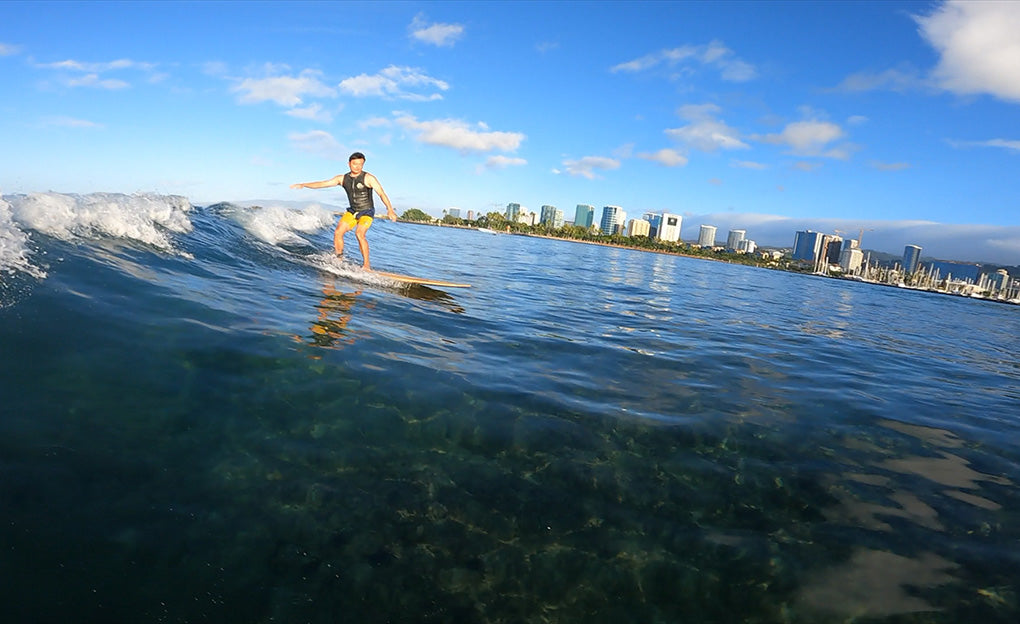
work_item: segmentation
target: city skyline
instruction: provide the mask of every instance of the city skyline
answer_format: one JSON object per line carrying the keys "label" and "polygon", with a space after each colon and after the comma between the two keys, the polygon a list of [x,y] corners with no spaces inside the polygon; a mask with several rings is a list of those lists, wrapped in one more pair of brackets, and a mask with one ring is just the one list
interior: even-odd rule
{"label": "city skyline", "polygon": [[[61,3],[59,11],[40,12],[38,2],[0,2],[0,68],[7,84],[0,127],[11,149],[0,155],[0,192],[146,192],[182,195],[197,205],[261,198],[321,203],[327,194],[288,189],[291,182],[329,177],[343,171],[349,153],[362,150],[399,211],[415,207],[435,215],[454,209],[481,213],[512,198],[530,206],[557,205],[568,211],[577,203],[616,205],[635,214],[660,210],[682,215],[757,215],[754,220],[789,219],[786,236],[814,219],[846,220],[850,230],[878,221],[982,230],[986,242],[971,241],[966,259],[1020,264],[1020,185],[1014,176],[1020,147],[1020,65],[1014,34],[1020,31],[1020,2],[893,1],[876,3],[356,3],[190,3],[186,12],[176,3]],[[911,242],[937,252],[934,242],[911,236],[888,244],[890,253]],[[752,223],[718,223],[718,228],[747,227],[762,244],[775,244]],[[335,21],[321,19],[330,6],[337,9]]]}
{"label": "city skyline", "polygon": [[[793,238],[796,231],[807,230],[840,235],[844,238],[865,237],[863,247],[893,255],[901,255],[905,245],[916,245],[928,250],[927,256],[951,261],[1014,266],[1020,266],[1020,248],[1013,250],[1012,244],[1020,239],[1020,227],[1008,228],[969,225],[959,226],[931,222],[836,219],[798,219],[769,215],[729,213],[702,215],[682,214],[666,210],[661,211],[682,217],[681,238],[689,242],[697,242],[700,236],[691,234],[691,226],[714,225],[718,231],[746,230],[759,247],[787,248],[793,246]],[[584,206],[592,208],[595,217],[592,225],[601,227],[599,209],[590,204],[577,204],[577,208]],[[506,206],[516,206],[516,210],[531,211],[526,206],[512,201]],[[479,215],[489,212],[508,214],[505,208],[500,210],[477,211]]]}

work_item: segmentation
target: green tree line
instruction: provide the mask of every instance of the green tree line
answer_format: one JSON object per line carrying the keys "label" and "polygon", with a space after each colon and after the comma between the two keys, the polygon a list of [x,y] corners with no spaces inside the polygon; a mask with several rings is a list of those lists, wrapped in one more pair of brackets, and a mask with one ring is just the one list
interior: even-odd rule
{"label": "green tree line", "polygon": [[485,228],[501,232],[545,236],[661,252],[713,259],[754,266],[789,269],[788,262],[784,260],[777,261],[765,259],[756,254],[737,253],[705,248],[680,241],[674,243],[643,236],[628,237],[617,234],[604,234],[594,227],[589,228],[568,224],[558,227],[554,227],[548,224],[528,225],[508,220],[501,212],[490,212],[472,220],[465,219],[446,214],[438,220],[418,209],[409,209],[400,216],[402,220],[455,226]]}

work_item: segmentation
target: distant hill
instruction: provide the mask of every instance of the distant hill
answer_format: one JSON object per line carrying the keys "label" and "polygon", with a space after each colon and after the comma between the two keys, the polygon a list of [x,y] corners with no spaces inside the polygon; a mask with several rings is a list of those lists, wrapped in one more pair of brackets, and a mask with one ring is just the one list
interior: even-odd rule
{"label": "distant hill", "polygon": [[[891,267],[895,264],[902,263],[903,256],[874,250],[864,250],[865,254],[871,254],[871,261],[885,267]],[[1000,269],[1005,269],[1012,277],[1020,277],[1020,265],[1003,265],[991,263],[983,263],[979,262],[969,263],[965,262],[961,264],[973,264],[979,266],[982,273],[993,273]],[[958,261],[932,257],[928,256],[922,256],[920,260],[921,264],[936,262],[960,262]]]}

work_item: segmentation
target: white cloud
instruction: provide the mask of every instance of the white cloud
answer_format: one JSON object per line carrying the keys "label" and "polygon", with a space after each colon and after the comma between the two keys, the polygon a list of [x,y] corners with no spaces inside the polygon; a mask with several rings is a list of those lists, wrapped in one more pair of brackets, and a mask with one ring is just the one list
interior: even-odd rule
{"label": "white cloud", "polygon": [[719,72],[721,79],[732,82],[744,82],[754,79],[757,74],[755,67],[735,56],[734,52],[718,41],[713,41],[706,45],[686,45],[675,48],[661,50],[611,67],[610,72],[642,72],[661,66],[673,68],[683,63],[685,69],[691,70],[691,66],[713,68]]}
{"label": "white cloud", "polygon": [[721,109],[713,104],[682,106],[678,111],[679,116],[691,122],[688,126],[664,130],[666,134],[686,147],[707,152],[713,152],[719,149],[749,149],[748,145],[740,140],[738,131],[722,121],[715,118]]}
{"label": "white cloud", "polygon": [[217,77],[224,77],[228,72],[228,67],[226,63],[218,61],[209,61],[211,62],[206,62],[201,65],[201,72],[207,75]]}
{"label": "white cloud", "polygon": [[78,78],[67,79],[64,84],[71,87],[92,87],[110,90],[117,90],[129,87],[128,83],[122,80],[114,79],[100,79],[99,75],[94,73],[84,75]]}
{"label": "white cloud", "polygon": [[847,77],[832,90],[847,92],[864,92],[878,90],[886,90],[901,93],[922,90],[931,90],[931,82],[923,78],[917,70],[907,65],[877,72],[864,71],[855,73]]}
{"label": "white cloud", "polygon": [[0,42],[0,56],[9,56],[17,54],[20,52],[20,46]]}
{"label": "white cloud", "polygon": [[485,163],[485,167],[489,169],[501,169],[513,166],[522,166],[528,164],[525,159],[517,157],[508,157],[500,155],[494,155],[486,159]]}
{"label": "white cloud", "polygon": [[329,123],[334,119],[330,112],[323,109],[321,105],[316,102],[306,107],[300,108],[293,108],[287,111],[286,114],[295,118],[324,123]]}
{"label": "white cloud", "polygon": [[428,23],[421,13],[414,18],[409,28],[412,38],[422,42],[441,47],[452,47],[457,40],[461,38],[465,30],[463,25],[442,23]]}
{"label": "white cloud", "polygon": [[128,59],[119,59],[107,62],[86,62],[69,59],[67,60],[50,63],[35,64],[37,68],[76,71],[87,73],[103,73],[109,71],[131,69],[146,71],[152,71],[156,66],[151,63],[139,62]]}
{"label": "white cloud", "polygon": [[[269,76],[262,78],[245,78],[233,87],[232,91],[239,93],[239,102],[244,103],[258,103],[268,101],[274,102],[282,106],[293,107],[303,103],[303,98],[307,96],[320,97],[335,97],[336,91],[319,80],[321,73],[315,70],[306,69],[296,76],[285,75]],[[266,65],[266,73],[277,73],[283,68]]]}
{"label": "white cloud", "polygon": [[392,65],[373,75],[363,74],[345,79],[338,85],[344,93],[357,97],[378,97],[425,101],[442,99],[441,91],[450,89],[447,82],[430,77],[416,68]]}
{"label": "white cloud", "polygon": [[577,160],[565,160],[563,164],[567,172],[571,175],[593,179],[597,178],[596,170],[613,170],[618,169],[621,165],[619,160],[606,157],[591,156],[587,156]]}
{"label": "white cloud", "polygon": [[313,154],[326,159],[342,161],[346,158],[345,151],[341,149],[341,146],[331,134],[320,130],[303,133],[291,133],[288,137],[293,147],[300,151]]}
{"label": "white cloud", "polygon": [[449,147],[464,152],[479,152],[496,151],[511,152],[517,149],[525,138],[523,133],[490,131],[484,123],[472,125],[460,120],[449,119],[426,121],[420,121],[410,115],[397,116],[396,122],[402,127],[415,133],[418,140],[427,144]]}
{"label": "white cloud", "polygon": [[127,88],[131,85],[123,79],[104,77],[103,74],[128,70],[139,71],[150,74],[148,81],[152,82],[154,77],[158,80],[162,74],[154,74],[156,64],[135,61],[128,59],[119,59],[107,62],[87,62],[68,59],[50,63],[32,63],[35,68],[52,70],[60,72],[59,82],[68,87],[85,87],[112,90],[118,90]]}
{"label": "white cloud", "polygon": [[81,128],[103,128],[103,124],[87,120],[63,116],[50,117],[43,120],[44,125],[58,127]]}
{"label": "white cloud", "polygon": [[657,162],[664,166],[672,167],[681,166],[685,166],[688,162],[688,158],[674,149],[664,148],[652,153],[639,153],[637,157],[647,160]]}
{"label": "white cloud", "polygon": [[908,163],[901,162],[893,163],[887,163],[879,161],[872,161],[868,164],[873,168],[882,171],[899,171],[908,169],[912,166]]}
{"label": "white cloud", "polygon": [[781,133],[758,135],[752,138],[771,144],[788,146],[792,154],[803,156],[819,156],[840,159],[849,158],[848,147],[828,147],[832,142],[844,137],[844,131],[837,124],[827,121],[807,120],[789,123]]}
{"label": "white cloud", "polygon": [[382,117],[372,117],[367,119],[366,119],[359,122],[359,127],[364,130],[379,127],[388,127],[392,125],[392,121],[390,119]]}
{"label": "white cloud", "polygon": [[1020,140],[993,139],[982,141],[948,141],[953,147],[991,147],[1002,148],[1014,151],[1020,152]]}
{"label": "white cloud", "polygon": [[768,169],[768,165],[752,161],[733,161],[731,164],[733,167],[740,168],[756,170],[763,170]]}
{"label": "white cloud", "polygon": [[1006,100],[1020,102],[1020,45],[1017,40],[1020,29],[1020,3],[1011,1],[995,2],[951,1],[943,4],[929,15],[915,17],[923,37],[938,51],[940,58],[932,74],[939,87],[960,94],[988,94]]}

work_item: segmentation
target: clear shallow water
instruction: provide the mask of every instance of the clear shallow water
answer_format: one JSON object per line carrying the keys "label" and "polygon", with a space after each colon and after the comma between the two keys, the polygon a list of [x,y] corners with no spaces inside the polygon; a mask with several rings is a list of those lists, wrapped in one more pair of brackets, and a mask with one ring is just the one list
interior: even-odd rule
{"label": "clear shallow water", "polygon": [[1020,494],[1018,310],[1009,306],[613,248],[380,221],[370,233],[377,268],[473,283],[469,290],[399,289],[329,260],[330,211],[187,206],[172,198],[46,196],[0,202],[0,263],[0,430],[0,599],[15,621],[424,622],[838,622],[854,620],[909,622],[1016,621],[1020,613]]}

